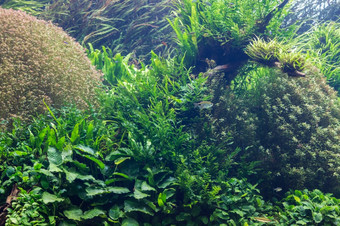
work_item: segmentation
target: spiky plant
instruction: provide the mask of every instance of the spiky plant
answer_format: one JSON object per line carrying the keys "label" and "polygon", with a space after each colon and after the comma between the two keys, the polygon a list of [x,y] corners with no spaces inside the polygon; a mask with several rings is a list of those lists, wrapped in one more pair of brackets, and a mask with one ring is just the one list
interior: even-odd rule
{"label": "spiky plant", "polygon": [[246,47],[245,53],[254,60],[267,65],[271,65],[275,62],[278,61],[278,56],[282,54],[285,50],[285,48],[283,44],[277,40],[273,39],[267,42],[261,38],[257,37]]}
{"label": "spiky plant", "polygon": [[291,51],[287,52],[283,52],[279,54],[278,59],[281,65],[281,68],[283,72],[291,73],[295,71],[301,71],[305,68],[306,62],[306,57],[302,55],[302,53],[298,51]]}

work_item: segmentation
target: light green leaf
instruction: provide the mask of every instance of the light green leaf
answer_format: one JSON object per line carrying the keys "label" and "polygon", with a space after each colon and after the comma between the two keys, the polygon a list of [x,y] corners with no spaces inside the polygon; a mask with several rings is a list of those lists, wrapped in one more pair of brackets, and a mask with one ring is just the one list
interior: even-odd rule
{"label": "light green leaf", "polygon": [[126,160],[131,159],[131,157],[121,157],[117,159],[113,162],[117,165],[118,165],[125,161]]}
{"label": "light green leaf", "polygon": [[77,123],[74,127],[72,133],[71,132],[71,136],[70,140],[72,144],[73,143],[78,139],[80,135],[79,134],[79,123]]}
{"label": "light green leaf", "polygon": [[57,166],[61,165],[63,161],[62,160],[61,152],[58,150],[52,147],[49,147],[47,153],[49,162],[55,164]]}
{"label": "light green leaf", "polygon": [[65,216],[69,219],[79,221],[81,221],[81,216],[82,218],[83,213],[81,209],[72,209],[70,210],[66,210],[63,212]]}
{"label": "light green leaf", "polygon": [[87,195],[92,196],[98,195],[102,194],[107,193],[105,189],[99,188],[93,188],[90,187],[86,188]]}
{"label": "light green leaf", "polygon": [[65,175],[66,173],[66,178],[69,183],[72,183],[76,178],[77,180],[77,178],[79,174],[75,172],[69,171],[64,169]]}
{"label": "light green leaf", "polygon": [[81,151],[91,155],[95,155],[95,151],[91,148],[83,145],[77,145],[76,148]]}
{"label": "light green leaf", "polygon": [[138,222],[132,218],[126,218],[128,219],[124,219],[122,223],[122,226],[139,226]]}
{"label": "light green leaf", "polygon": [[131,192],[130,191],[130,190],[126,188],[122,187],[108,187],[107,190],[109,193],[122,194]]}
{"label": "light green leaf", "polygon": [[92,219],[101,215],[105,215],[105,212],[104,211],[97,208],[94,208],[94,209],[86,211],[84,213],[82,217],[82,218],[86,220],[91,219]]}
{"label": "light green leaf", "polygon": [[[50,172],[62,172],[62,169],[61,169],[54,164],[52,163],[50,163],[49,167],[49,171],[46,172],[49,172],[51,174]],[[41,171],[44,169],[39,170]]]}
{"label": "light green leaf", "polygon": [[296,202],[299,203],[301,202],[300,198],[294,195],[295,196],[293,196]]}
{"label": "light green leaf", "polygon": [[137,189],[135,189],[134,194],[134,198],[137,199],[142,199],[147,197],[151,195],[142,192]]}
{"label": "light green leaf", "polygon": [[43,192],[42,197],[43,202],[46,204],[56,202],[61,202],[65,200],[63,198],[59,198],[55,195],[51,194],[47,192]]}

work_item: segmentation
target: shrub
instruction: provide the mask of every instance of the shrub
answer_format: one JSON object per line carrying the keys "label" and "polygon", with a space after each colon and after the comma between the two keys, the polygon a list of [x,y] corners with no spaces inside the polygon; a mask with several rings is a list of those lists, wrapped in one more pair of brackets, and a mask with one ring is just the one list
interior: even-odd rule
{"label": "shrub", "polygon": [[26,120],[37,113],[41,113],[44,109],[43,98],[50,105],[57,107],[64,105],[66,103],[73,103],[82,108],[86,108],[89,102],[93,104],[95,100],[94,89],[99,83],[100,79],[100,75],[90,63],[82,47],[77,43],[61,29],[47,22],[35,18],[19,11],[2,9],[0,7],[0,80],[2,81],[0,85],[0,121],[7,120],[13,116]]}
{"label": "shrub", "polygon": [[[306,188],[318,188],[328,192],[339,193],[340,161],[339,157],[340,131],[339,123],[340,115],[340,103],[334,90],[326,84],[326,80],[321,75],[315,74],[306,70],[307,76],[303,78],[290,77],[276,69],[264,68],[258,71],[259,75],[257,81],[251,81],[257,85],[248,90],[244,90],[245,94],[233,99],[233,95],[221,98],[220,109],[216,109],[214,117],[216,128],[216,138],[223,132],[233,131],[232,135],[236,140],[236,145],[249,148],[246,155],[249,155],[247,161],[262,161],[262,167],[261,179],[268,177],[267,188],[271,190],[276,187],[301,189]],[[238,107],[233,107],[236,103]]]}

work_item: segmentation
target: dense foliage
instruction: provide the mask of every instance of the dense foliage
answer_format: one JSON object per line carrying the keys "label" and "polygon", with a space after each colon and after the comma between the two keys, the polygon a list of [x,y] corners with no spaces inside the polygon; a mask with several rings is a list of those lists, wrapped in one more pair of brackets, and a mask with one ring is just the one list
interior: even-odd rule
{"label": "dense foliage", "polygon": [[[339,196],[322,193],[339,191],[339,100],[333,88],[327,85],[325,77],[321,74],[323,65],[316,48],[327,49],[324,45],[302,49],[311,39],[298,43],[291,40],[293,35],[290,29],[282,32],[278,29],[285,13],[287,1],[232,1],[226,0],[196,1],[179,0],[174,13],[175,19],[169,19],[169,24],[175,31],[179,48],[176,57],[162,57],[151,50],[149,64],[134,62],[134,53],[122,54],[106,47],[95,48],[89,43],[87,53],[92,64],[103,73],[103,86],[95,95],[98,101],[80,110],[79,106],[65,102],[60,108],[45,102],[46,113],[37,116],[29,124],[15,119],[12,129],[0,134],[0,224],[15,225],[265,225],[310,225],[314,224],[335,225],[340,223]],[[115,3],[118,8],[133,1],[83,1],[88,8],[100,6],[104,13]],[[127,8],[126,15],[140,9],[134,3],[132,9]],[[69,14],[70,6],[81,1],[69,1],[65,9]],[[331,50],[325,58],[333,66]],[[97,15],[95,9],[89,17],[89,22]],[[76,22],[82,21],[83,15],[79,13]],[[83,12],[80,4],[75,12]],[[98,33],[90,38],[101,38]]]}
{"label": "dense foliage", "polygon": [[43,100],[50,105],[59,107],[67,103],[74,103],[80,108],[86,108],[88,102],[94,103],[96,98],[95,89],[100,83],[100,73],[95,70],[86,56],[84,49],[62,30],[49,23],[39,20],[20,11],[9,10],[0,8],[0,94],[0,121],[4,122],[12,117],[16,117],[25,120],[44,111],[44,107]]}

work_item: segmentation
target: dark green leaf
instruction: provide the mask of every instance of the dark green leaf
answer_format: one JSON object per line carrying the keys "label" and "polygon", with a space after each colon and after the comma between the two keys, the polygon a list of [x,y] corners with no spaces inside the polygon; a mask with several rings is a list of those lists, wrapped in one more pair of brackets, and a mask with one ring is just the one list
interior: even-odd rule
{"label": "dark green leaf", "polygon": [[121,216],[122,212],[118,206],[116,205],[112,207],[109,211],[109,217],[114,220],[119,220],[117,219]]}

